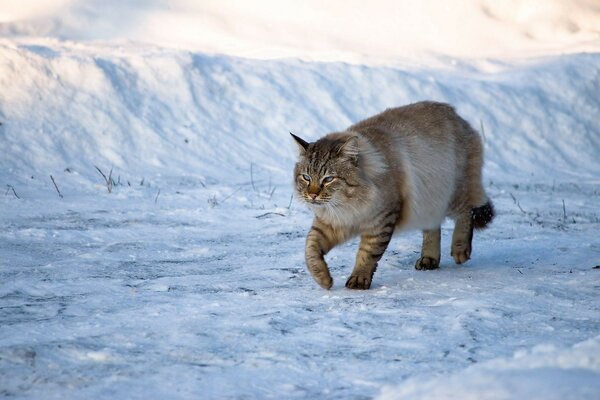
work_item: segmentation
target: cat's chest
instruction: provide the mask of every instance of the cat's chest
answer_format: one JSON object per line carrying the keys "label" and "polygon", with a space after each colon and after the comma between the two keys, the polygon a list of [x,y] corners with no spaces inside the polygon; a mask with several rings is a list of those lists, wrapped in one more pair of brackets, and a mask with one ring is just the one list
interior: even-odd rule
{"label": "cat's chest", "polygon": [[378,214],[380,211],[376,204],[370,203],[358,205],[348,204],[333,208],[324,207],[317,210],[314,210],[317,217],[333,227],[348,231],[359,232],[366,229],[370,229],[374,222],[374,216]]}

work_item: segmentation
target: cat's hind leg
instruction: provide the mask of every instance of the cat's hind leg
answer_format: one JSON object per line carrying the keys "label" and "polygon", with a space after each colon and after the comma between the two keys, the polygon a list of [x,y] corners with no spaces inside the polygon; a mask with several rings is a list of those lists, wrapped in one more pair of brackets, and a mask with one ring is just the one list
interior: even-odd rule
{"label": "cat's hind leg", "polygon": [[470,259],[472,247],[473,227],[473,223],[471,213],[461,213],[456,219],[452,238],[451,255],[457,264],[461,264]]}
{"label": "cat's hind leg", "polygon": [[421,256],[417,261],[415,267],[418,270],[428,270],[437,269],[439,265],[441,253],[440,249],[441,235],[441,227],[436,229],[423,231],[423,239]]}
{"label": "cat's hind leg", "polygon": [[486,228],[489,223],[494,219],[495,211],[492,202],[488,200],[484,205],[471,209],[470,212],[460,214],[456,221],[452,239],[451,254],[457,264],[461,264],[469,260],[472,250],[472,241],[474,229],[479,230]]}

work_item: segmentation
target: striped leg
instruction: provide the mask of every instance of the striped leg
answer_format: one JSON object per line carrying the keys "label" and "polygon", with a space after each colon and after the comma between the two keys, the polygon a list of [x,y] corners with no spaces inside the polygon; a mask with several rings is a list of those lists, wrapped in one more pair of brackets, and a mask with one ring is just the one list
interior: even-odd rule
{"label": "striped leg", "polygon": [[360,245],[356,258],[355,266],[351,274],[346,283],[346,287],[352,289],[369,289],[378,263],[390,242],[399,213],[397,212],[390,212],[383,217],[379,224],[379,228],[362,234]]}
{"label": "striped leg", "polygon": [[439,267],[440,257],[441,252],[440,248],[441,234],[441,229],[439,228],[433,230],[423,231],[423,240],[421,256],[417,261],[415,267],[418,270],[431,270]]}
{"label": "striped leg", "polygon": [[330,289],[333,283],[327,264],[324,259],[324,255],[328,253],[331,249],[344,240],[342,233],[335,230],[330,226],[315,218],[312,226],[307,236],[305,251],[306,263],[309,271],[317,283],[322,287],[326,289]]}

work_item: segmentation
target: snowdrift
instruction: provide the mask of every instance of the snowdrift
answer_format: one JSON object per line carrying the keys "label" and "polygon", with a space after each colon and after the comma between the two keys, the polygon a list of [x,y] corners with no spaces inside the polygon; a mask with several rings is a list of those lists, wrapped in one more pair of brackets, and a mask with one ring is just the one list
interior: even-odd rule
{"label": "snowdrift", "polygon": [[574,399],[594,399],[600,392],[600,382],[594,381],[600,373],[600,359],[596,357],[600,352],[600,337],[595,337],[566,349],[558,349],[553,346],[537,346],[530,351],[521,351],[509,359],[499,359],[467,368],[462,371],[440,378],[434,378],[427,381],[412,379],[398,387],[387,387],[377,399],[381,400],[470,399],[544,399],[551,400]]}
{"label": "snowdrift", "polygon": [[387,108],[426,99],[449,102],[485,136],[487,177],[494,180],[529,179],[544,181],[571,179],[590,180],[600,176],[600,125],[597,118],[600,113],[600,53],[550,57],[523,64],[503,66],[495,73],[481,72],[472,65],[459,65],[444,69],[404,69],[357,66],[340,63],[306,63],[292,60],[258,61],[153,48],[121,47],[116,52],[107,47],[49,41],[43,44],[15,45],[3,40],[0,44],[0,138],[0,176],[7,183],[37,174],[56,174],[68,168],[91,180],[98,180],[94,165],[136,176],[186,175],[223,180],[255,163],[282,177],[288,176],[296,154],[288,136],[289,130],[312,140],[330,131],[343,129],[352,123]]}

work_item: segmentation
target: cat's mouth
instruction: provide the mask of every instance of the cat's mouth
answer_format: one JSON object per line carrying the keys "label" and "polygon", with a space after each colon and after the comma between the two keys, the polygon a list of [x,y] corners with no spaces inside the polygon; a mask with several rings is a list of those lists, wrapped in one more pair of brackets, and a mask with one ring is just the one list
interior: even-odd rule
{"label": "cat's mouth", "polygon": [[328,201],[327,199],[317,198],[313,198],[305,197],[305,201],[310,205],[323,205],[327,203]]}

